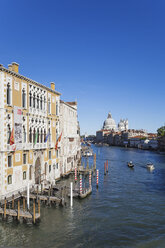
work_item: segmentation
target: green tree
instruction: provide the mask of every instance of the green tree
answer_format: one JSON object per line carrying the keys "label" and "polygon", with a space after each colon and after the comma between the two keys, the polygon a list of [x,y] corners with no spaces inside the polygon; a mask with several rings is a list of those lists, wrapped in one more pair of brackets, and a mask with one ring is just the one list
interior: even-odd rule
{"label": "green tree", "polygon": [[165,126],[163,126],[157,129],[157,133],[159,137],[162,136],[164,136],[165,134]]}

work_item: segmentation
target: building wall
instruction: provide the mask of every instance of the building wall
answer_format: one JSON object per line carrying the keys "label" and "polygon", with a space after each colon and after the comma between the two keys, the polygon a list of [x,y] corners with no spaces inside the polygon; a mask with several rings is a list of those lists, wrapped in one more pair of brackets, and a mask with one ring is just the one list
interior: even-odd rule
{"label": "building wall", "polygon": [[80,139],[79,128],[77,118],[77,105],[74,107],[62,101],[60,103],[60,133],[62,134],[61,138],[60,147],[60,156],[61,174],[64,174],[77,166],[77,164],[80,158],[80,150],[81,148],[80,143]]}
{"label": "building wall", "polygon": [[[55,149],[55,145],[59,134],[59,108],[60,94],[54,90],[48,88],[34,81],[24,77],[19,74],[4,68],[0,67],[0,124],[1,122],[0,129],[0,195],[1,199],[5,195],[10,195],[15,192],[23,190],[27,187],[27,183],[34,184],[35,182],[35,173],[36,169],[35,166],[37,159],[40,161],[40,172],[41,176],[40,181],[44,182],[48,181],[53,183],[55,179],[60,177],[60,170],[58,158],[58,154]],[[22,111],[22,143],[18,145],[16,143],[16,150],[14,151],[14,147],[7,143],[9,126],[11,132],[14,127],[14,106],[20,107]],[[7,105],[7,85],[10,84],[11,94],[11,103]],[[39,142],[34,144],[35,137],[34,136],[34,132],[39,131]],[[51,135],[49,137],[47,142],[44,142],[44,130],[46,135],[47,135],[50,130]],[[25,106],[24,108],[22,94],[23,89],[26,95]],[[12,159],[11,167],[9,167],[8,160],[9,155]],[[12,178],[12,184],[7,183],[10,175]],[[26,164],[23,163],[23,157],[26,153]],[[30,94],[32,94],[32,103],[30,107]],[[32,134],[32,140],[30,143],[30,129]],[[51,157],[49,160],[49,153],[51,150]],[[48,98],[50,101],[50,109],[49,107]],[[26,178],[23,179],[23,175],[25,176],[26,171]],[[35,106],[32,105],[35,100]],[[33,97],[35,93],[35,99]]]}

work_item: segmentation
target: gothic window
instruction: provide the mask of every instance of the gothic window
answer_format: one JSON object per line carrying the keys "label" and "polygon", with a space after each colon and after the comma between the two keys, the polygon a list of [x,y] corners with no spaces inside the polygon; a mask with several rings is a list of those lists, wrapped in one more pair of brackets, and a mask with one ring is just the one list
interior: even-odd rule
{"label": "gothic window", "polygon": [[49,142],[51,142],[51,138],[50,127],[48,133],[49,131]]}
{"label": "gothic window", "polygon": [[9,83],[7,85],[7,104],[10,105],[11,103],[11,87]]}
{"label": "gothic window", "polygon": [[40,142],[43,143],[43,130],[41,128],[41,131]]}
{"label": "gothic window", "polygon": [[39,143],[40,138],[39,127],[37,130],[37,143]]}
{"label": "gothic window", "polygon": [[40,100],[40,107],[42,111],[42,106],[43,100],[41,95]]}
{"label": "gothic window", "polygon": [[33,144],[35,141],[36,132],[34,128],[33,135]]}
{"label": "gothic window", "polygon": [[49,151],[49,159],[51,159],[51,151]]}
{"label": "gothic window", "polygon": [[9,123],[7,126],[7,144],[10,144],[10,141],[11,131]]}
{"label": "gothic window", "polygon": [[29,104],[31,108],[32,106],[32,93],[30,91],[29,96]]}
{"label": "gothic window", "polygon": [[44,128],[44,143],[46,139],[46,130]]}
{"label": "gothic window", "polygon": [[44,97],[44,110],[46,110],[46,97]]}
{"label": "gothic window", "polygon": [[24,88],[22,91],[22,107],[25,108],[26,106],[26,93]]}
{"label": "gothic window", "polygon": [[35,108],[35,92],[33,95],[33,108]]}
{"label": "gothic window", "polygon": [[26,143],[26,130],[24,125],[23,128],[23,143]]}
{"label": "gothic window", "polygon": [[39,109],[39,95],[37,95],[37,109]]}
{"label": "gothic window", "polygon": [[29,134],[29,142],[32,143],[32,131],[30,127]]}

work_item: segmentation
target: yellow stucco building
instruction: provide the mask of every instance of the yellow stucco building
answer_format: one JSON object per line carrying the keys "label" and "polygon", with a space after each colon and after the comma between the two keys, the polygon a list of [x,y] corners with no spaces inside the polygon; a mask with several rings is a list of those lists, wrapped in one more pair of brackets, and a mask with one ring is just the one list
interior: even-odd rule
{"label": "yellow stucco building", "polygon": [[[0,195],[1,199],[5,195],[10,195],[17,192],[26,189],[27,183],[31,184],[38,184],[45,181],[53,182],[56,178],[60,177],[61,172],[59,167],[58,152],[55,148],[56,143],[59,136],[59,114],[60,94],[55,89],[55,84],[52,82],[49,88],[26,77],[19,74],[19,65],[14,62],[6,68],[0,65]],[[11,135],[14,135],[14,143],[11,145]]]}

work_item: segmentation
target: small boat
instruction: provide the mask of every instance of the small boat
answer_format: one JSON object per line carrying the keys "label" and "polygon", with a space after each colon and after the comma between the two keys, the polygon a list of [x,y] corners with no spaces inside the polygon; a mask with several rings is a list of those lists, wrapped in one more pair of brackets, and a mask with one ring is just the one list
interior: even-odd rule
{"label": "small boat", "polygon": [[133,165],[132,161],[131,161],[127,163],[128,167],[133,168],[134,167],[134,163]]}
{"label": "small boat", "polygon": [[92,187],[89,187],[89,188],[83,191],[83,193],[79,194],[79,198],[83,199],[84,198],[85,198],[90,194],[92,193]]}
{"label": "small boat", "polygon": [[146,166],[148,170],[152,171],[153,170],[155,169],[154,165],[152,164],[154,163],[148,162]]}

